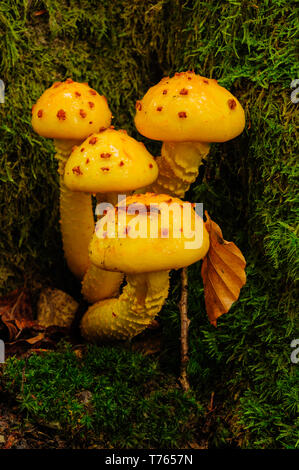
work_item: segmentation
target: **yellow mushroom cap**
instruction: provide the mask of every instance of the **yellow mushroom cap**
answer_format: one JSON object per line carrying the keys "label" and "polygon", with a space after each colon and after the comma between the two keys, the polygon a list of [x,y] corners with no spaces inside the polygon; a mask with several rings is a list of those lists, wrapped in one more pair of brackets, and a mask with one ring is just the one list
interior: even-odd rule
{"label": "yellow mushroom cap", "polygon": [[216,80],[204,78],[192,72],[181,72],[171,78],[167,77],[162,79],[158,84],[150,88],[141,101],[137,101],[136,106],[135,126],[141,134],[151,139],[165,141],[190,141],[213,142],[224,142],[233,138],[240,134],[244,128],[245,122],[244,110],[238,100],[227,90],[219,85]]}
{"label": "yellow mushroom cap", "polygon": [[[140,273],[161,271],[185,267],[203,258],[209,249],[209,236],[202,220],[197,214],[190,204],[168,195],[161,195],[150,193],[133,195],[127,198],[124,207],[120,202],[116,207],[116,212],[113,208],[106,214],[106,221],[113,213],[115,220],[105,223],[104,218],[98,222],[95,233],[90,244],[89,251],[91,262],[100,267],[110,271],[117,271],[127,273]],[[188,226],[188,217],[184,211],[184,205],[190,215],[190,226]],[[134,215],[134,210],[139,210],[139,215]],[[169,223],[167,223],[167,208],[169,217]],[[128,205],[133,212],[128,213]]]}
{"label": "yellow mushroom cap", "polygon": [[112,115],[105,97],[100,95],[85,83],[79,83],[67,78],[66,82],[56,82],[50,88],[45,91],[32,108],[32,125],[34,130],[40,135],[46,137],[55,139],[76,140],[80,141],[84,139],[90,134],[99,130],[110,126]]}
{"label": "yellow mushroom cap", "polygon": [[110,128],[102,132],[90,135],[80,146],[74,148],[65,166],[64,181],[67,187],[73,191],[81,191],[95,193],[103,193],[112,192],[131,191],[153,183],[157,179],[158,173],[158,167],[153,157],[146,149],[144,145],[131,137],[123,130],[116,130]]}

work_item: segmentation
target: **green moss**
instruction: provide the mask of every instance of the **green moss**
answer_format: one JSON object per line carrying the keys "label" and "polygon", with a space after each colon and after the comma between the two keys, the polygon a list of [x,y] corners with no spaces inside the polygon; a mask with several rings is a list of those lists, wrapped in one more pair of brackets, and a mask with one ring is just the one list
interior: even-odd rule
{"label": "green moss", "polygon": [[82,358],[78,359],[68,346],[64,344],[59,352],[50,352],[41,357],[34,354],[26,360],[10,359],[5,366],[3,381],[6,390],[17,394],[20,407],[30,419],[62,430],[63,434],[75,442],[86,445],[96,440],[97,444],[105,447],[128,448],[177,447],[184,446],[196,433],[196,425],[202,417],[204,411],[191,394],[187,395],[182,392],[171,376],[162,374],[155,360],[150,359],[135,353],[129,353],[120,348],[90,346]]}
{"label": "green moss", "polygon": [[[133,122],[135,100],[164,75],[187,69],[218,79],[236,95],[246,110],[247,125],[243,134],[231,143],[213,145],[203,181],[199,178],[187,198],[206,203],[205,207],[222,228],[226,239],[233,239],[243,251],[248,261],[248,282],[236,304],[215,329],[208,324],[204,308],[199,264],[190,268],[190,289],[189,306],[192,325],[190,342],[191,354],[189,370],[193,386],[203,399],[209,400],[213,390],[217,400],[232,413],[231,423],[238,422],[239,446],[295,446],[293,411],[283,419],[283,399],[276,398],[280,381],[284,380],[285,396],[292,392],[290,340],[297,337],[295,283],[298,276],[298,253],[297,196],[298,167],[296,163],[297,140],[295,115],[296,105],[290,101],[290,82],[298,76],[298,63],[295,51],[295,36],[298,26],[295,3],[285,0],[252,2],[248,0],[209,1],[151,0],[147,2],[120,0],[116,2],[83,0],[31,2],[2,0],[0,4],[0,71],[6,86],[6,103],[0,106],[0,202],[1,224],[0,251],[0,290],[4,292],[24,282],[34,287],[51,283],[76,295],[77,285],[66,269],[62,253],[58,222],[58,187],[53,144],[35,135],[30,128],[30,108],[37,98],[53,81],[68,78],[85,81],[106,95],[115,117],[114,124],[125,128],[136,137]],[[176,373],[179,355],[179,321],[177,307],[180,280],[174,273],[171,295],[162,314],[165,344],[162,353],[162,366]],[[271,411],[281,417],[284,437],[274,422],[264,423]],[[232,436],[235,428],[224,420],[217,430],[226,426],[223,436]],[[160,145],[143,139],[156,155]],[[47,10],[42,16],[34,16],[34,11]],[[263,440],[259,431],[259,422],[264,430]],[[269,412],[261,413],[262,406]]]}
{"label": "green moss", "polygon": [[277,380],[275,394],[271,397],[266,394],[264,388],[259,386],[254,390],[249,389],[244,394],[240,401],[240,418],[237,427],[245,429],[247,434],[245,443],[247,447],[256,448],[274,448],[278,446],[285,448],[293,448],[299,446],[299,429],[298,406],[299,400],[298,391],[298,383],[299,377],[298,370],[292,370],[290,374],[281,374]]}

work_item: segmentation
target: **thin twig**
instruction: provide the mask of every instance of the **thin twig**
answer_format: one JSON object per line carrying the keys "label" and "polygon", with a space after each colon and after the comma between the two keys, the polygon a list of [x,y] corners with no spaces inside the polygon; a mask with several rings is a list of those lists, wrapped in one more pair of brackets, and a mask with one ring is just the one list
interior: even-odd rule
{"label": "thin twig", "polygon": [[181,290],[181,297],[179,305],[181,322],[181,359],[180,382],[184,390],[187,391],[191,388],[190,387],[187,375],[187,367],[189,359],[188,354],[188,329],[190,321],[187,316],[188,308],[188,279],[187,268],[183,268],[181,272],[181,284],[182,282]]}

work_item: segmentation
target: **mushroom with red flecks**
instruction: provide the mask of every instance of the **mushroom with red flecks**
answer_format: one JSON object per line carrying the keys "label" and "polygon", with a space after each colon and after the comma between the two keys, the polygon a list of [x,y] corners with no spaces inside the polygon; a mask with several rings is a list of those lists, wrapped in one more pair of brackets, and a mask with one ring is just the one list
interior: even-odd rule
{"label": "mushroom with red flecks", "polygon": [[224,142],[234,138],[243,131],[245,123],[244,111],[238,100],[227,90],[219,85],[216,80],[204,78],[190,71],[177,73],[171,78],[165,77],[156,85],[150,88],[142,99],[137,102],[136,109],[135,124],[138,131],[147,138],[163,141],[161,156],[156,159],[159,169],[159,176],[155,183],[147,189],[158,193],[166,192],[182,197],[196,178],[198,174],[198,168],[204,157],[209,153],[210,142]]}

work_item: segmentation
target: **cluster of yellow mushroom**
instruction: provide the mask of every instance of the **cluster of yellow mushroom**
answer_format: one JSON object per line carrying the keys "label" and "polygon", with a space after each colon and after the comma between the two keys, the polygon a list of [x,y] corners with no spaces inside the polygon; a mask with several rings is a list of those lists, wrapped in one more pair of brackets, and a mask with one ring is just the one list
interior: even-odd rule
{"label": "cluster of yellow mushroom", "polygon": [[[194,249],[187,249],[184,234],[179,238],[173,237],[171,228],[182,222],[173,215],[170,219],[167,237],[162,236],[161,215],[157,214],[158,236],[153,239],[149,232],[142,238],[120,237],[114,233],[113,237],[99,237],[95,230],[96,221],[93,213],[92,195],[96,195],[97,200],[112,203],[116,215],[114,222],[117,226],[120,207],[116,196],[127,195],[125,209],[126,227],[130,226],[132,217],[127,209],[130,204],[142,204],[144,208],[157,203],[184,205],[181,199],[197,176],[202,159],[208,154],[210,143],[230,140],[242,132],[245,123],[243,107],[232,94],[213,80],[199,76],[192,72],[181,72],[170,78],[164,78],[147,92],[143,99],[136,103],[135,125],[139,133],[151,139],[163,141],[161,155],[155,159],[142,144],[131,137],[123,130],[115,130],[111,124],[112,115],[105,97],[101,96],[86,83],[77,83],[70,79],[54,83],[39,99],[32,109],[32,124],[35,131],[42,136],[54,139],[59,164],[60,184],[60,217],[62,237],[65,257],[70,270],[82,281],[82,294],[91,305],[83,317],[81,325],[82,336],[91,341],[131,338],[145,329],[159,312],[168,294],[170,270],[188,266],[206,256],[209,248],[209,236],[203,223],[201,245]],[[127,283],[119,297],[119,290],[125,273]],[[193,226],[198,215],[193,209],[191,216]],[[147,221],[151,216],[150,211],[144,211],[143,216]]]}

